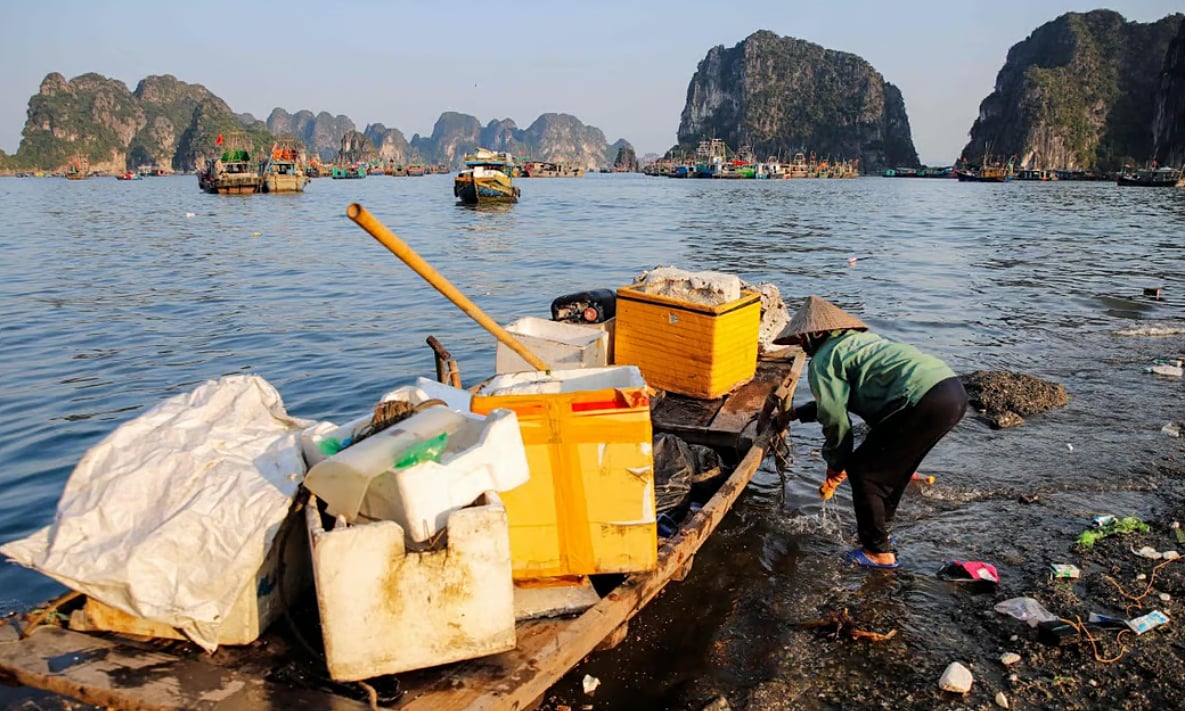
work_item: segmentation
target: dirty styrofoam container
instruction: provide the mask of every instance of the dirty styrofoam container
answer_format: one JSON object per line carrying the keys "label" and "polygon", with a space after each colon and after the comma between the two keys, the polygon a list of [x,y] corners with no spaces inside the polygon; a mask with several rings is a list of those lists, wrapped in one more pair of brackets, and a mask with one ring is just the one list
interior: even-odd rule
{"label": "dirty styrofoam container", "polygon": [[[513,322],[504,328],[552,369],[594,368],[608,366],[610,356],[610,335],[605,329],[532,317],[524,317]],[[513,373],[536,370],[504,343],[499,342],[497,347],[495,369],[497,374]]]}
{"label": "dirty styrofoam container", "polygon": [[406,550],[404,530],[392,520],[353,526],[335,526],[325,530],[314,496],[305,510],[327,668],[334,681],[354,681],[503,652],[516,646],[514,600],[506,511],[495,492],[485,492],[474,505],[454,511],[448,516],[446,547],[420,552]]}
{"label": "dirty styrofoam container", "polygon": [[[380,398],[379,402],[402,401],[417,405],[433,399],[442,400],[448,408],[464,411],[470,411],[471,395],[467,391],[421,377],[413,385],[401,386],[386,393]],[[370,423],[373,414],[368,413],[353,419],[340,426],[329,422],[322,422],[303,431],[300,436],[302,450],[307,466],[311,468],[329,456],[326,452],[326,444],[328,440],[347,441],[354,437],[360,429]]]}
{"label": "dirty styrofoam container", "polygon": [[[474,501],[484,491],[506,491],[524,484],[530,475],[515,412],[497,409],[485,417],[440,406],[431,406],[318,463],[306,474],[305,487],[326,502],[330,515],[343,516],[348,520],[389,520],[398,523],[413,542],[426,542],[446,525],[449,513]],[[431,459],[396,468],[396,464],[412,448],[442,436],[446,439],[436,461]]]}
{"label": "dirty styrofoam container", "polygon": [[[301,529],[303,521],[298,513],[292,513],[284,522],[256,575],[240,592],[231,608],[220,623],[217,641],[219,645],[245,645],[254,642],[285,610],[285,601],[297,598],[312,581],[312,572],[309,564],[307,535]],[[135,616],[88,597],[84,606],[70,614],[69,628],[79,631],[99,631],[171,639],[187,639],[183,632],[167,624]],[[283,570],[283,596],[279,575]]]}

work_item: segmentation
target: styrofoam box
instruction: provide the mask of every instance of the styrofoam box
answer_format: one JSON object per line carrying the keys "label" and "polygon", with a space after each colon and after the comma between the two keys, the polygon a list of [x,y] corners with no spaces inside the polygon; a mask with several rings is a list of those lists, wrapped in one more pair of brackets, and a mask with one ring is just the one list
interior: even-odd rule
{"label": "styrofoam box", "polygon": [[[533,317],[523,317],[504,327],[523,345],[547,364],[550,369],[568,369],[602,367],[609,365],[609,334],[603,329]],[[497,347],[495,369],[497,374],[513,373],[536,370],[504,343],[499,342]]]}
{"label": "styrofoam box", "polygon": [[[411,386],[402,386],[388,392],[380,398],[380,402],[393,401],[403,401],[418,405],[430,399],[442,399],[449,408],[465,411],[470,411],[471,394],[464,390],[421,377]],[[340,441],[352,436],[362,427],[371,421],[372,415],[366,414],[339,426],[334,425],[329,422],[321,422],[303,431],[300,435],[302,450],[306,463],[309,469],[328,457],[320,448],[324,441],[332,438]]]}
{"label": "styrofoam box", "polygon": [[327,666],[331,677],[339,681],[354,681],[503,652],[516,646],[514,599],[506,512],[495,492],[486,492],[474,505],[450,513],[446,548],[422,552],[406,551],[403,529],[391,520],[324,530],[314,496],[305,510]]}
{"label": "styrofoam box", "polygon": [[361,512],[366,517],[392,520],[400,525],[412,541],[426,542],[446,526],[450,513],[471,503],[485,491],[509,491],[527,482],[530,472],[516,414],[509,410],[494,410],[486,417],[453,411],[460,418],[455,430],[451,433],[439,462],[428,461],[398,470],[390,469],[372,480],[363,501]]}

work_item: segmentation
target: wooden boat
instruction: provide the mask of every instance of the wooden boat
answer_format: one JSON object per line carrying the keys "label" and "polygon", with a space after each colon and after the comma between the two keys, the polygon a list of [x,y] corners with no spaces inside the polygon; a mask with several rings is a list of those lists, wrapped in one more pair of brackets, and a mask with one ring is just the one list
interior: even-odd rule
{"label": "wooden boat", "polygon": [[424,165],[420,163],[412,163],[407,166],[406,171],[406,175],[409,177],[423,177],[427,172],[427,171]]}
{"label": "wooden boat", "polygon": [[70,159],[65,173],[65,177],[70,180],[81,180],[89,177],[89,159],[83,155],[75,155]]}
{"label": "wooden boat", "polygon": [[[629,575],[600,594],[600,601],[576,617],[528,620],[516,624],[517,647],[510,651],[435,668],[369,680],[365,692],[359,685],[334,683],[315,671],[317,660],[294,661],[304,655],[282,623],[273,626],[257,643],[243,647],[221,647],[214,655],[203,655],[189,642],[135,639],[112,634],[85,633],[43,624],[26,637],[12,624],[0,626],[0,674],[16,682],[102,706],[163,709],[224,708],[319,708],[341,710],[383,707],[411,711],[514,711],[533,708],[553,685],[592,652],[613,647],[627,640],[629,621],[668,584],[686,579],[698,551],[737,500],[767,454],[784,433],[784,421],[773,413],[786,410],[806,359],[797,349],[782,358],[761,362],[752,381],[714,401],[661,393],[651,400],[653,430],[675,434],[686,441],[715,448],[736,466],[700,510],[688,515],[674,534],[660,541],[656,569]],[[82,603],[76,599],[54,609],[67,615]],[[384,698],[375,690],[395,687],[393,698]]]}
{"label": "wooden boat", "polygon": [[332,179],[361,179],[367,177],[367,172],[365,166],[334,166],[331,175]]}
{"label": "wooden boat", "polygon": [[233,134],[224,141],[220,133],[218,144],[223,149],[220,156],[207,162],[206,168],[198,173],[199,186],[201,190],[214,194],[253,194],[260,190],[262,181],[251,155],[252,144],[245,134]]}
{"label": "wooden boat", "polygon": [[454,180],[454,197],[467,204],[502,203],[513,203],[518,201],[520,190],[513,185],[511,175],[514,165],[513,155],[505,152],[496,152],[480,148],[473,154],[465,156],[465,167]]}
{"label": "wooden boat", "polygon": [[586,171],[582,166],[570,166],[564,163],[540,161],[531,161],[524,164],[523,169],[525,177],[535,178],[562,177],[583,177]]}
{"label": "wooden boat", "polygon": [[141,180],[142,178],[141,174],[137,172],[133,171],[127,171],[114,177],[118,180],[125,181],[137,180]]}
{"label": "wooden boat", "polygon": [[784,173],[784,178],[789,179],[799,179],[808,177],[809,170],[807,160],[803,152],[796,152],[793,156]]}
{"label": "wooden boat", "polygon": [[1117,184],[1121,186],[1164,187],[1185,187],[1185,168],[1156,167],[1152,167],[1147,169],[1137,170],[1126,169],[1117,176]]}
{"label": "wooden boat", "polygon": [[291,141],[282,143],[278,141],[273,146],[271,153],[267,159],[261,163],[260,170],[262,177],[261,191],[267,193],[302,192],[309,181],[303,167],[302,147]]}

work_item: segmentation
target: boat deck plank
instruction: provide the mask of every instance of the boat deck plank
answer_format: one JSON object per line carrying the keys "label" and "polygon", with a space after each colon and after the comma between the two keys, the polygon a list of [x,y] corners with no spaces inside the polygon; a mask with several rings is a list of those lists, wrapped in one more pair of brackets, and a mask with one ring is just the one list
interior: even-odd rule
{"label": "boat deck plank", "polygon": [[269,682],[258,676],[219,666],[201,657],[180,657],[167,652],[155,651],[113,636],[88,634],[50,626],[39,627],[27,638],[19,640],[17,631],[10,625],[0,628],[0,678],[7,674],[16,682],[78,699],[86,703],[132,711],[185,709],[215,711],[245,709],[266,710],[325,709],[331,711],[364,711],[371,706],[355,700],[314,690],[293,688]]}

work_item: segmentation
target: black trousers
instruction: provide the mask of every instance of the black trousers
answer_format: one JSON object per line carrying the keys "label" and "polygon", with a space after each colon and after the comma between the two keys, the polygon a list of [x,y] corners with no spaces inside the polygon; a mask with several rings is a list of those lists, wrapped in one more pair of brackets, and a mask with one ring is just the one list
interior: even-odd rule
{"label": "black trousers", "polygon": [[958,378],[948,378],[935,385],[913,406],[894,414],[871,429],[849,460],[847,470],[851,486],[860,542],[867,551],[878,553],[890,552],[888,532],[900,501],[912,477],[926,455],[964,416],[968,402],[967,394]]}

